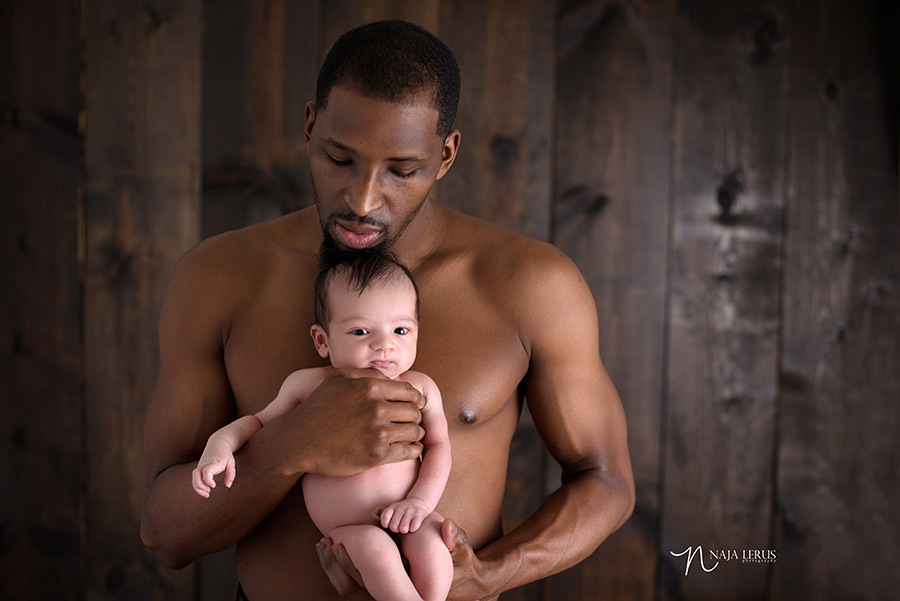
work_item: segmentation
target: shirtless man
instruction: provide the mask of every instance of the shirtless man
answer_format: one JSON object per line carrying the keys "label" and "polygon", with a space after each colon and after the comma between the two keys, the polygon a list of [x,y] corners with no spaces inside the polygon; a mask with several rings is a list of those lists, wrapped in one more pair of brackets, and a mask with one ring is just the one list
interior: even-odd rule
{"label": "shirtless man", "polygon": [[[146,487],[141,537],[169,566],[178,567],[236,543],[238,577],[250,600],[368,598],[349,575],[355,571],[340,547],[324,542],[305,510],[299,482],[302,474],[350,475],[378,465],[419,456],[421,395],[410,385],[385,379],[375,370],[334,370],[302,405],[264,426],[235,456],[240,477],[226,493],[205,500],[194,493],[189,478],[210,434],[237,417],[258,412],[275,397],[284,379],[297,368],[324,365],[313,348],[300,343],[313,320],[312,291],[321,245],[345,252],[388,249],[409,267],[419,287],[421,306],[419,345],[415,369],[431,376],[442,392],[453,454],[452,471],[437,510],[446,519],[441,530],[456,567],[449,599],[482,600],[565,569],[581,561],[629,517],[635,498],[622,406],[599,358],[596,305],[578,269],[553,246],[450,210],[428,197],[431,187],[452,166],[461,136],[451,128],[456,106],[453,54],[428,34],[405,24],[389,23],[354,30],[336,43],[320,72],[316,100],[306,107],[306,134],[317,206],[201,242],[178,263],[165,298],[160,321],[161,372],[148,412],[145,431]],[[563,472],[562,485],[520,526],[504,535],[500,518],[510,443],[526,397],[540,435]]]}

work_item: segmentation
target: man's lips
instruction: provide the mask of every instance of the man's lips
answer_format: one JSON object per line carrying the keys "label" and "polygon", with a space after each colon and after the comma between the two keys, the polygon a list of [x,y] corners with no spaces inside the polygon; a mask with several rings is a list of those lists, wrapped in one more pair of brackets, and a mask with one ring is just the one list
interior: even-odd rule
{"label": "man's lips", "polygon": [[347,247],[355,249],[361,249],[366,248],[374,244],[381,236],[382,231],[356,231],[345,226],[338,222],[335,222],[334,229],[335,236],[340,243]]}

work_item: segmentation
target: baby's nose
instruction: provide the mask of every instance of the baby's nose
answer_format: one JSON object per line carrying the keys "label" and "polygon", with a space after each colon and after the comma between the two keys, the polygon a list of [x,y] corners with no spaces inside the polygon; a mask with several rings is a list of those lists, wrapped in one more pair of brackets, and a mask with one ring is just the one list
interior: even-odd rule
{"label": "baby's nose", "polygon": [[389,351],[393,350],[394,346],[393,339],[389,336],[379,336],[373,339],[372,346],[373,350],[380,351]]}

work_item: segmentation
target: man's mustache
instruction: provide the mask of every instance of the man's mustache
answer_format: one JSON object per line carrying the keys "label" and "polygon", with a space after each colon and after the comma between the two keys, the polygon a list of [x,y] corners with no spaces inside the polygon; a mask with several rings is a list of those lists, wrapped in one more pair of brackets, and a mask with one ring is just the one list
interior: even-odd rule
{"label": "man's mustache", "polygon": [[360,216],[348,211],[347,213],[335,213],[331,215],[328,220],[330,222],[334,222],[338,220],[358,225],[365,226],[376,227],[382,229],[386,229],[386,224],[376,219],[369,216]]}

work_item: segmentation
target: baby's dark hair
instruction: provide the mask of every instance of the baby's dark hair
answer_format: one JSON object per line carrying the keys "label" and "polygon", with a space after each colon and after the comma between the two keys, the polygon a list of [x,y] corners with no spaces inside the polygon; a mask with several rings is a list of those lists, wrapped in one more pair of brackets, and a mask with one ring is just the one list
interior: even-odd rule
{"label": "baby's dark hair", "polygon": [[360,295],[374,282],[381,282],[406,278],[412,286],[416,296],[416,319],[419,313],[419,295],[417,286],[409,270],[401,263],[388,253],[368,253],[346,258],[326,266],[319,273],[314,285],[315,298],[314,313],[316,323],[326,330],[331,316],[328,305],[328,293],[331,283],[337,278],[346,274],[349,287]]}
{"label": "baby's dark hair", "polygon": [[435,36],[415,24],[395,20],[376,22],[361,26],[340,36],[327,55],[320,70],[317,82],[316,100],[317,110],[325,110],[332,87],[344,83],[366,96],[393,102],[404,101],[423,92],[431,92],[434,107],[440,112],[435,133],[442,138],[446,137],[452,127],[458,107],[460,80],[458,63],[451,50]]}

